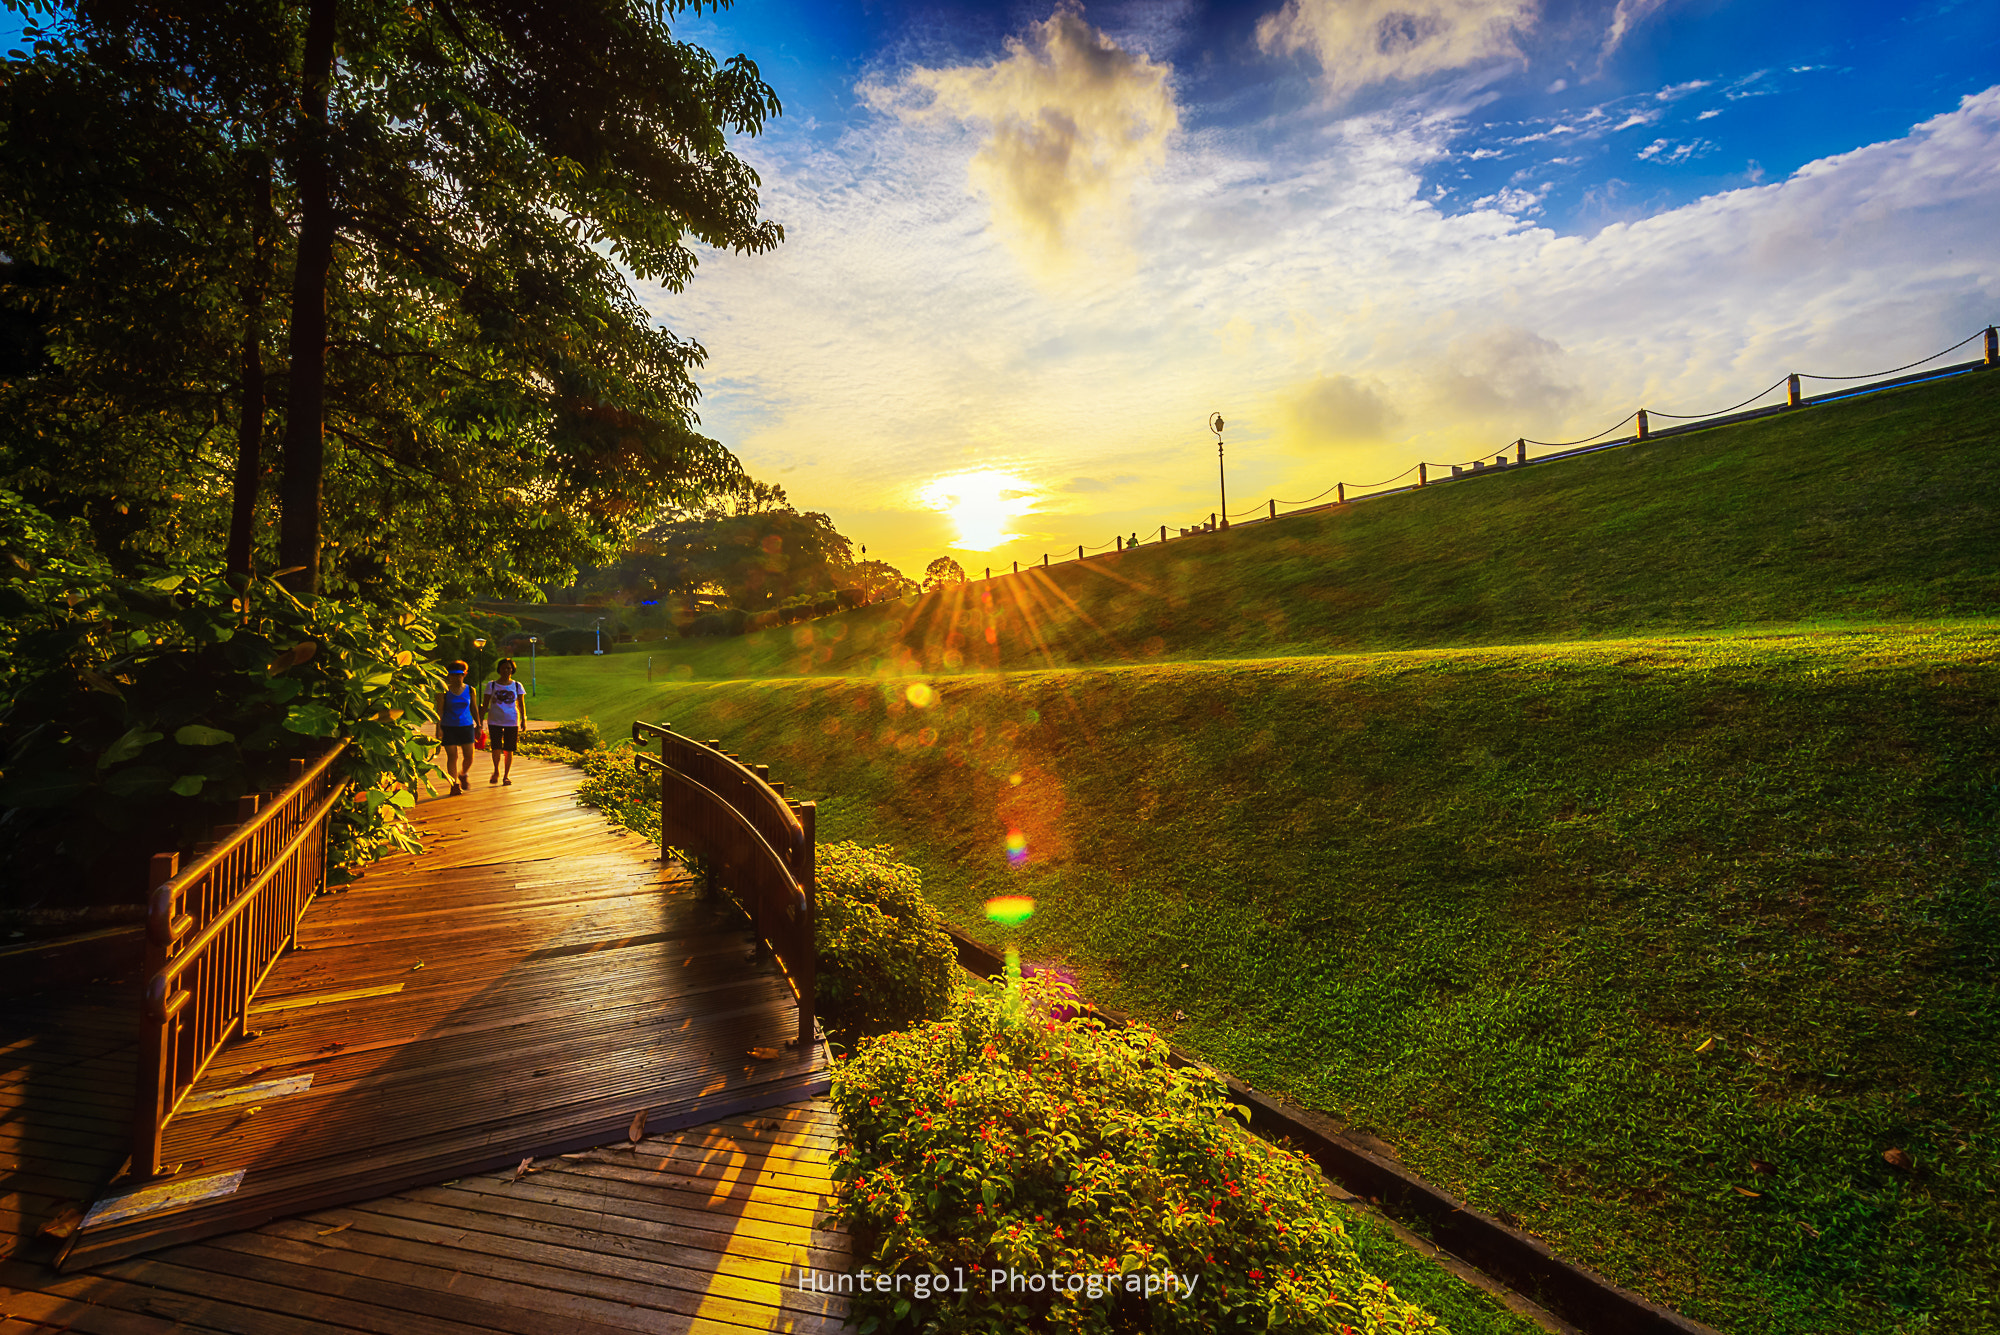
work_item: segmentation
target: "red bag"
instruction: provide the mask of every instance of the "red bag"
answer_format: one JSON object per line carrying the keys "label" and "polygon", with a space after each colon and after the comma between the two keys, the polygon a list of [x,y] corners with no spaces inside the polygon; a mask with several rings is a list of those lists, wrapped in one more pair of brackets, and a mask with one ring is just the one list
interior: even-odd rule
{"label": "red bag", "polygon": [[476,749],[483,751],[488,749],[488,735],[486,729],[482,727],[477,731],[474,744]]}

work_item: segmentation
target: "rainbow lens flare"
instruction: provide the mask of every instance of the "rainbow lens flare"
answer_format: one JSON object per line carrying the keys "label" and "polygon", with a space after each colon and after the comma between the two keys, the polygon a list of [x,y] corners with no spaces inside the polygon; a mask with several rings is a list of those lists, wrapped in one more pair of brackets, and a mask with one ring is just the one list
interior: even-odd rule
{"label": "rainbow lens flare", "polygon": [[1023,864],[1028,860],[1029,848],[1026,836],[1018,830],[1010,830],[1006,837],[1005,844],[1006,854],[1010,865],[1018,866]]}
{"label": "rainbow lens flare", "polygon": [[921,709],[930,707],[936,699],[936,693],[933,688],[924,683],[919,682],[909,685],[905,692],[906,698],[911,705]]}
{"label": "rainbow lens flare", "polygon": [[1002,896],[986,901],[985,912],[989,919],[1014,927],[1028,919],[1034,911],[1034,900],[1025,896]]}

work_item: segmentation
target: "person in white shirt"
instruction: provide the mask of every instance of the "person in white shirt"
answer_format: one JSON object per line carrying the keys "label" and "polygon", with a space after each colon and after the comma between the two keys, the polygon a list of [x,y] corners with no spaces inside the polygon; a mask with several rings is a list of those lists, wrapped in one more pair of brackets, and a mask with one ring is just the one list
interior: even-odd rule
{"label": "person in white shirt", "polygon": [[525,688],[513,678],[518,666],[511,658],[503,658],[496,665],[497,678],[484,684],[482,702],[494,768],[489,784],[511,784],[511,768],[521,728],[525,723]]}

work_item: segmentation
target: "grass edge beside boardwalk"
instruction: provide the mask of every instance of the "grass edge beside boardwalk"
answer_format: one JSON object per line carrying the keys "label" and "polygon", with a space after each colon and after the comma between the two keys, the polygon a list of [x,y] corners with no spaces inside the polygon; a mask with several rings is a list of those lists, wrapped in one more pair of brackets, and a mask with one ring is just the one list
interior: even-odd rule
{"label": "grass edge beside boardwalk", "polygon": [[[657,687],[652,715],[727,741],[815,797],[830,836],[895,841],[961,922],[996,884],[1018,879],[1049,905],[1030,946],[1071,958],[1092,994],[1147,1018],[1223,1068],[1383,1133],[1424,1176],[1546,1236],[1561,1254],[1724,1330],[1807,1331],[1830,1319],[1905,1330],[1897,1309],[1966,1320],[1993,1288],[1993,1255],[1953,1243],[1949,1268],[1937,1258],[1956,1227],[1992,1207],[1993,1127],[1964,1100],[1992,1097],[1993,997],[1975,995],[1949,950],[1990,951],[1994,928],[1969,897],[1970,840],[1990,838],[1995,656],[1990,629],[1791,637],[1672,637],[1576,645],[942,678],[927,744],[896,683],[826,680]],[[1364,1045],[1383,1032],[1483,1092],[1468,1100],[1395,1055],[1368,1049],[1347,1064],[1389,1073],[1373,1095],[1345,1075],[1303,1067],[1271,1031]],[[1719,1111],[1680,1130],[1607,1125],[1656,1085]],[[1349,946],[1303,949],[1277,885],[1341,914]],[[1577,985],[1632,953],[1673,965],[1663,976],[1625,977],[1616,998]],[[1042,862],[1011,879],[994,851],[1004,823],[1024,827]],[[1312,1008],[1288,979],[1304,966],[1358,1012]],[[1013,726],[1006,765],[965,752],[972,730]],[[1151,819],[1120,826],[1099,794],[1151,794]],[[1365,873],[1399,837],[1420,837],[1393,884]],[[1538,1115],[1531,1094],[1567,1082],[1598,1092]],[[1541,900],[1565,914],[1544,937],[1512,929]],[[1929,1173],[1904,1180],[1878,1158],[1900,1140]],[[1421,825],[1384,831],[1381,803],[1423,809]],[[1364,839],[1345,850],[1327,834],[1357,810]],[[1580,997],[1610,1040],[1575,1031]],[[1816,1040],[1786,1020],[1795,1011],[1832,1025]],[[1344,893],[1329,892],[1324,867],[1359,877]],[[1141,846],[1156,828],[1176,830],[1177,846]],[[1287,799],[1268,811],[1243,800],[1258,791]],[[866,712],[868,730],[823,731]],[[1221,816],[1186,809],[1202,793]],[[966,791],[948,811],[935,794]]]}

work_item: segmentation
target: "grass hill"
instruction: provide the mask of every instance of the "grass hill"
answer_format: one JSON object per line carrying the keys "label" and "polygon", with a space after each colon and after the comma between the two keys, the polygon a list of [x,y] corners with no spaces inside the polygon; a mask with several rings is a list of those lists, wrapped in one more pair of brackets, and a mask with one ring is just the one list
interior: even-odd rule
{"label": "grass hill", "polygon": [[1540,642],[1806,622],[1857,623],[2000,614],[2000,375],[1974,375],[1603,453],[1438,484],[1431,488],[1094,558],[748,637],[621,646],[693,678],[832,672],[1011,670],[1077,664]]}
{"label": "grass hill", "polygon": [[1378,1134],[1418,1171],[1637,1290],[1730,1332],[1993,1330],[2000,1282],[2000,500],[1999,376],[1981,376],[1149,549],[736,641],[654,646],[654,683],[634,656],[541,661],[544,717],[590,712],[611,732],[636,714],[727,743],[820,800],[823,837],[894,842],[962,925],[1000,890],[1036,896],[1024,953],[1069,963],[1091,995],[1134,1012],[1233,1072]]}

